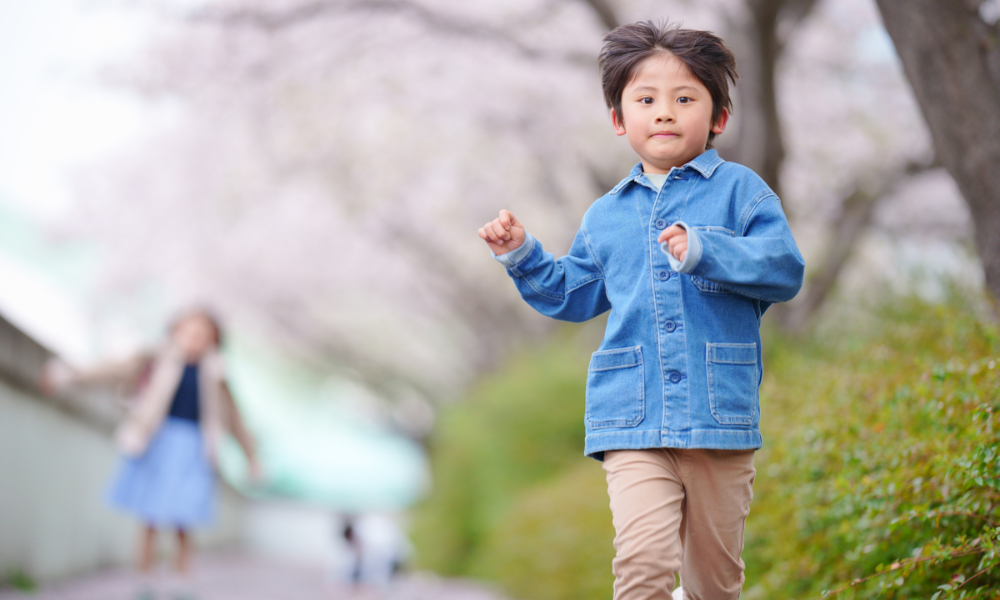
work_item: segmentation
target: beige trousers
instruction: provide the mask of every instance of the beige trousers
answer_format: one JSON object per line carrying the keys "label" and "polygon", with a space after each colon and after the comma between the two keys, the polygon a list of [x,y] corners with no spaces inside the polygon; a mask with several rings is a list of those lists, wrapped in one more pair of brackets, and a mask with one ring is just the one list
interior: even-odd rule
{"label": "beige trousers", "polygon": [[745,520],[749,512],[754,477],[753,450],[663,449],[609,451],[602,466],[606,472],[615,536],[616,557],[613,561],[614,583],[614,600],[670,600],[676,574],[680,575],[686,600],[728,600],[738,598],[744,581],[744,564],[741,558]]}

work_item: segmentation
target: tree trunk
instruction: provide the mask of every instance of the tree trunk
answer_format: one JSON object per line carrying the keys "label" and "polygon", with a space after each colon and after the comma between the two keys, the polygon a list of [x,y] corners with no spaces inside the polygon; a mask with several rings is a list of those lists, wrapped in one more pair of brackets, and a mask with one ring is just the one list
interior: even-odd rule
{"label": "tree trunk", "polygon": [[984,268],[986,283],[994,301],[1000,300],[1000,28],[985,23],[978,14],[978,2],[955,0],[876,0],[886,27],[895,45],[907,76],[931,133],[937,157],[955,180],[972,214],[976,247]]}
{"label": "tree trunk", "polygon": [[779,12],[784,4],[784,0],[750,0],[748,4],[755,22],[756,48],[759,59],[758,70],[759,82],[755,89],[759,95],[757,102],[758,118],[761,119],[762,131],[760,164],[758,173],[779,197],[781,197],[780,170],[785,154],[778,111],[775,75],[777,64],[782,47],[777,34]]}
{"label": "tree trunk", "polygon": [[731,48],[735,51],[741,76],[738,88],[739,136],[731,156],[726,156],[752,169],[780,196],[780,167],[784,157],[784,149],[778,112],[775,85],[775,69],[782,47],[777,35],[778,17],[785,0],[747,0],[750,17],[749,22],[730,23],[734,35],[728,39]]}
{"label": "tree trunk", "polygon": [[779,29],[787,25],[789,29],[795,29],[810,13],[817,0],[746,0],[751,22],[730,25],[736,31],[743,31],[729,40],[737,54],[741,75],[739,87],[740,134],[734,153],[734,159],[755,171],[781,197],[780,171],[785,155],[777,101],[776,78],[777,67],[784,49],[784,41],[779,34]]}
{"label": "tree trunk", "polygon": [[796,302],[778,305],[776,314],[780,325],[793,335],[804,333],[809,322],[829,298],[842,271],[851,257],[855,248],[871,225],[878,202],[907,177],[942,166],[935,161],[930,164],[909,163],[899,170],[879,176],[874,175],[866,181],[860,178],[854,191],[842,200],[840,213],[830,228],[832,240],[824,255],[819,268],[809,274],[805,291]]}
{"label": "tree trunk", "polygon": [[616,14],[615,8],[609,0],[583,0],[586,5],[593,11],[595,16],[605,29],[609,32],[619,26]]}

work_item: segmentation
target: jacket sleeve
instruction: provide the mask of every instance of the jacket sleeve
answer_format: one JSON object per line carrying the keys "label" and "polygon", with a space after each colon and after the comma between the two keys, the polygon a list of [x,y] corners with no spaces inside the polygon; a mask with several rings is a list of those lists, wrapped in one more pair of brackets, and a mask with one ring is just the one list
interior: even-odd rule
{"label": "jacket sleeve", "polygon": [[496,256],[497,260],[506,266],[508,274],[512,277],[523,299],[540,313],[563,321],[582,322],[598,316],[612,307],[607,297],[604,274],[599,264],[594,260],[589,248],[585,232],[581,227],[575,238],[568,255],[557,259],[551,253],[544,251],[540,242],[529,234],[521,247],[507,255]]}
{"label": "jacket sleeve", "polygon": [[712,281],[737,294],[772,303],[790,301],[802,287],[804,275],[804,261],[797,247],[777,196],[772,193],[763,195],[750,209],[741,229],[733,235],[714,229],[701,230],[677,223],[689,231],[688,255],[682,263],[667,254],[675,270]]}

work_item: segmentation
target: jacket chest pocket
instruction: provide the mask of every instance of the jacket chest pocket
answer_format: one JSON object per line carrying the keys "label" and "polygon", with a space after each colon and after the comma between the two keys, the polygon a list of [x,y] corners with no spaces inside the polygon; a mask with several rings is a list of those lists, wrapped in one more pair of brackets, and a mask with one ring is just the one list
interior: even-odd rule
{"label": "jacket chest pocket", "polygon": [[712,293],[729,294],[730,292],[722,286],[712,281],[695,276],[690,276],[691,281],[693,284],[699,291],[707,293]]}
{"label": "jacket chest pocket", "polygon": [[644,371],[641,347],[636,347],[601,351],[593,353],[588,372],[586,408],[586,422],[591,429],[633,427],[639,424],[644,418]]}
{"label": "jacket chest pocket", "polygon": [[749,425],[753,423],[758,411],[758,398],[759,374],[757,358],[758,353],[757,344],[724,343],[720,344],[707,343],[706,352],[707,381],[711,412],[718,424],[731,425]]}

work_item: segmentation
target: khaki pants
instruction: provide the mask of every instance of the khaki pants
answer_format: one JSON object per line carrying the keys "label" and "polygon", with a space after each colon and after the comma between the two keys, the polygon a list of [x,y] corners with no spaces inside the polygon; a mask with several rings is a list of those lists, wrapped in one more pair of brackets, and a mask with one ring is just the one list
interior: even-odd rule
{"label": "khaki pants", "polygon": [[613,561],[614,583],[614,600],[669,600],[675,584],[675,574],[680,574],[686,600],[731,600],[739,597],[744,578],[744,564],[741,558],[745,520],[749,512],[754,477],[753,450],[664,449],[610,451],[606,453],[603,467],[606,472],[615,536],[616,557]]}

